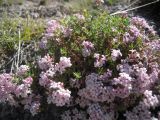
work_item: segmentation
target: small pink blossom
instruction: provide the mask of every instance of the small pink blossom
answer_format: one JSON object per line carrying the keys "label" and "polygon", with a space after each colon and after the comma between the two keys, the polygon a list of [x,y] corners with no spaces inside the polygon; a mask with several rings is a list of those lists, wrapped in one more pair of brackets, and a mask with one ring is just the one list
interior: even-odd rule
{"label": "small pink blossom", "polygon": [[52,103],[57,105],[55,106],[63,106],[69,102],[70,100],[70,98],[71,94],[70,96],[71,92],[68,90],[62,89],[58,89],[58,90],[51,92],[53,93],[49,96],[47,100],[49,104]]}
{"label": "small pink blossom", "polygon": [[83,47],[89,49],[93,49],[94,48],[94,44],[89,41],[83,41],[82,44]]}
{"label": "small pink blossom", "polygon": [[91,52],[94,48],[94,44],[88,41],[83,41],[82,46],[83,46],[82,53],[83,57],[85,57],[90,56]]}
{"label": "small pink blossom", "polygon": [[29,70],[29,66],[25,65],[21,65],[18,69],[17,73],[18,75],[22,75],[26,74]]}
{"label": "small pink blossom", "polygon": [[151,107],[155,108],[159,103],[159,101],[157,97],[157,96],[152,94],[152,91],[146,90],[144,93],[145,97],[143,101],[143,102],[146,106],[150,108]]}
{"label": "small pink blossom", "polygon": [[83,58],[84,57],[90,56],[91,52],[91,50],[86,48],[83,48],[82,51]]}
{"label": "small pink blossom", "polygon": [[39,43],[39,47],[42,49],[46,49],[47,47],[47,42],[48,44],[47,38],[43,37]]}
{"label": "small pink blossom", "polygon": [[45,70],[47,70],[52,63],[52,59],[48,54],[42,58],[38,60],[38,64],[40,68],[40,69]]}
{"label": "small pink blossom", "polygon": [[45,36],[48,38],[49,37],[50,37],[54,36],[54,32],[59,29],[61,28],[61,27],[60,23],[56,20],[50,20],[47,25],[47,28]]}
{"label": "small pink blossom", "polygon": [[119,84],[123,86],[129,90],[133,89],[132,88],[132,79],[129,74],[125,73],[119,73],[120,76],[118,78],[114,78],[113,81],[113,82],[115,85]]}
{"label": "small pink blossom", "polygon": [[106,61],[106,57],[103,55],[102,55],[95,53],[94,56],[95,60],[96,59],[94,63],[94,67],[102,67],[105,63]]}
{"label": "small pink blossom", "polygon": [[118,60],[116,59],[122,56],[122,52],[121,54],[120,50],[113,49],[111,53],[111,57],[113,61],[114,61]]}
{"label": "small pink blossom", "polygon": [[30,87],[31,83],[32,85],[33,79],[32,77],[28,77],[24,79],[23,82],[25,85],[29,85]]}
{"label": "small pink blossom", "polygon": [[64,57],[60,57],[60,62],[58,63],[56,63],[55,68],[55,70],[60,72],[62,74],[66,69],[67,68],[72,66],[70,58]]}
{"label": "small pink blossom", "polygon": [[140,35],[140,30],[135,26],[131,25],[130,27],[129,25],[129,29],[131,33],[131,35],[135,38],[139,37],[141,34]]}
{"label": "small pink blossom", "polygon": [[46,73],[42,72],[40,75],[39,84],[44,87],[50,86],[48,85],[52,82],[51,81],[48,77]]}

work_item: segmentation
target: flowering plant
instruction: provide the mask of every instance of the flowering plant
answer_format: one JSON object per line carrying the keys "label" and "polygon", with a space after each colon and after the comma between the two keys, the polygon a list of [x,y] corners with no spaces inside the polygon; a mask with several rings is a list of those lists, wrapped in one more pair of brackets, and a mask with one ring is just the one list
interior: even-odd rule
{"label": "flowering plant", "polygon": [[143,18],[137,17],[130,18],[124,15],[111,16],[106,13],[91,14],[85,11],[83,14],[75,14],[72,16],[67,16],[59,20],[52,20],[48,22],[46,30],[43,37],[39,43],[39,54],[41,57],[34,64],[30,65],[30,71],[27,65],[20,66],[19,70],[12,75],[8,74],[1,74],[0,77],[0,101],[3,103],[8,102],[12,105],[19,105],[24,106],[24,109],[29,109],[33,116],[34,115],[45,110],[46,106],[53,104],[58,108],[64,106],[66,111],[62,114],[60,119],[65,120],[77,119],[84,120],[114,120],[118,119],[137,120],[150,120],[154,117],[157,117],[160,97],[158,89],[160,76],[158,56],[160,52],[160,42],[152,26],[149,25]]}

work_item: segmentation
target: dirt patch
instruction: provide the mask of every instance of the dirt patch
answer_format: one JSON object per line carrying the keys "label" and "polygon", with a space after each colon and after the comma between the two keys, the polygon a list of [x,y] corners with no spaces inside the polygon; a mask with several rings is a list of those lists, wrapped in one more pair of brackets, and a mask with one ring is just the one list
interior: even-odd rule
{"label": "dirt patch", "polygon": [[2,5],[0,8],[0,17],[2,17],[6,12],[9,17],[14,17],[19,16],[25,18],[29,15],[30,17],[35,18],[46,18],[54,16],[59,17],[60,17],[66,12],[68,11],[66,10],[61,2],[56,2],[56,1],[51,3],[50,5],[41,5],[35,2],[31,1],[25,1],[24,3],[19,5],[19,4],[6,5]]}

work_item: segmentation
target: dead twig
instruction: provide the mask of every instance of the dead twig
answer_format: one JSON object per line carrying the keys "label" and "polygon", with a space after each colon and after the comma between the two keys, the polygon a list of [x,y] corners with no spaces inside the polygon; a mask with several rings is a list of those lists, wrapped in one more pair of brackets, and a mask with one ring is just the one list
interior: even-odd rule
{"label": "dead twig", "polygon": [[121,10],[114,13],[109,14],[111,15],[115,15],[123,13],[134,10],[144,7],[148,6],[152,4],[154,4],[158,2],[160,2],[160,0],[156,0],[156,1],[151,2],[143,5],[132,8],[125,10]]}
{"label": "dead twig", "polygon": [[129,8],[138,2],[140,1],[138,0],[136,0],[134,1],[130,4],[124,8],[118,11],[121,11],[125,10]]}
{"label": "dead twig", "polygon": [[21,45],[21,32],[19,27],[19,33],[18,31],[19,37],[18,49],[18,53],[16,65],[16,70],[18,70],[20,58]]}

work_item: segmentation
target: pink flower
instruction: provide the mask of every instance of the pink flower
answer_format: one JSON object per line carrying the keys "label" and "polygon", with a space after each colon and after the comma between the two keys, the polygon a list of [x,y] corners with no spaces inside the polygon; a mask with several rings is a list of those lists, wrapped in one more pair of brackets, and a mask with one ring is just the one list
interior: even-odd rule
{"label": "pink flower", "polygon": [[47,38],[43,37],[39,43],[39,47],[42,49],[46,49],[47,47],[47,42],[48,44]]}
{"label": "pink flower", "polygon": [[89,49],[93,49],[94,48],[94,44],[88,41],[83,41],[82,46],[85,48]]}
{"label": "pink flower", "polygon": [[151,33],[153,35],[157,34],[156,33],[156,31],[152,28],[154,27],[150,26],[144,18],[137,17],[133,17],[131,20],[131,22],[132,24],[137,26],[141,28],[147,28],[150,34]]}
{"label": "pink flower", "polygon": [[52,63],[52,58],[47,54],[46,56],[38,60],[38,64],[40,68],[40,69],[45,70],[47,70]]}
{"label": "pink flower", "polygon": [[134,39],[135,38],[131,36],[130,33],[126,32],[123,36],[123,42],[125,43],[132,42]]}
{"label": "pink flower", "polygon": [[107,72],[106,72],[103,74],[99,76],[99,80],[106,81],[112,76],[112,71],[108,69]]}
{"label": "pink flower", "polygon": [[40,97],[38,94],[37,96],[33,94],[32,94],[28,96],[22,101],[20,102],[24,105],[24,109],[25,109],[29,110],[32,115],[33,116],[34,116],[39,112],[40,108]]}
{"label": "pink flower", "polygon": [[114,61],[118,60],[116,59],[122,56],[122,52],[121,54],[120,50],[117,50],[113,49],[111,55],[112,60]]}
{"label": "pink flower", "polygon": [[25,85],[29,85],[30,86],[31,85],[33,81],[32,77],[28,77],[24,79],[23,82]]}
{"label": "pink flower", "polygon": [[82,51],[82,55],[85,57],[90,56],[91,52],[94,48],[94,44],[88,41],[83,41],[82,45],[83,47]]}
{"label": "pink flower", "polygon": [[127,111],[125,115],[126,116],[126,120],[152,120],[151,115],[151,113],[148,108],[147,110],[147,106],[144,105],[146,104],[141,103],[140,104],[134,107],[132,111]]}
{"label": "pink flower", "polygon": [[72,66],[70,59],[71,58],[64,57],[60,57],[60,62],[58,63],[56,63],[55,68],[55,70],[60,72],[62,74],[65,70],[67,68]]}
{"label": "pink flower", "polygon": [[135,25],[140,26],[145,28],[149,28],[149,26],[145,19],[143,18],[138,17],[134,17],[131,19],[131,23]]}
{"label": "pink flower", "polygon": [[157,96],[152,94],[152,91],[147,90],[144,92],[145,98],[144,97],[143,102],[146,106],[150,108],[151,107],[155,108],[159,103],[159,101],[157,97]]}
{"label": "pink flower", "polygon": [[129,32],[126,32],[123,36],[123,40],[125,43],[132,42],[135,40],[136,40],[136,38],[140,36],[141,37],[142,36],[139,29],[137,27],[133,25],[132,25],[130,26],[129,27]]}
{"label": "pink flower", "polygon": [[56,20],[50,20],[47,25],[47,28],[45,36],[48,38],[49,37],[50,37],[54,36],[54,32],[62,27],[58,21]]}
{"label": "pink flower", "polygon": [[95,52],[94,57],[96,60],[94,63],[94,67],[101,67],[105,64],[106,60],[106,57],[103,55],[101,55],[96,53]]}
{"label": "pink flower", "polygon": [[15,92],[16,86],[16,85],[12,83],[12,81],[13,77],[9,74],[0,74],[0,103],[11,102],[11,105],[14,100],[13,95],[11,95]]}
{"label": "pink flower", "polygon": [[134,38],[138,38],[136,37],[140,36],[140,31],[136,26],[130,25],[132,26],[129,26],[131,34]]}
{"label": "pink flower", "polygon": [[63,89],[64,87],[63,83],[61,82],[56,82],[52,81],[51,83],[50,81],[49,88],[51,90]]}
{"label": "pink flower", "polygon": [[128,75],[130,74],[123,73],[119,73],[120,76],[117,78],[115,78],[114,77],[113,82],[115,85],[119,84],[123,86],[129,90],[133,89],[132,88],[132,82],[131,84],[132,80],[132,78]]}
{"label": "pink flower", "polygon": [[147,73],[147,69],[145,68],[137,68],[136,74],[136,78],[138,79],[135,80],[133,85],[134,85],[135,92],[141,93],[145,93],[143,92],[148,89],[149,87],[150,89],[151,81],[148,74]]}
{"label": "pink flower", "polygon": [[18,75],[22,75],[26,74],[29,70],[29,66],[25,65],[21,65],[18,69],[17,73]]}
{"label": "pink flower", "polygon": [[68,103],[69,103],[70,99],[71,94],[70,96],[71,92],[68,90],[63,89],[59,89],[57,90],[52,92],[52,93],[48,98],[47,100],[49,104],[52,103],[57,105],[55,106],[63,106]]}
{"label": "pink flower", "polygon": [[49,86],[49,85],[51,82],[51,81],[48,77],[46,73],[42,72],[40,75],[39,84],[44,87]]}
{"label": "pink flower", "polygon": [[113,94],[117,97],[123,98],[123,99],[129,96],[130,94],[130,90],[126,88],[117,87],[117,88],[113,90]]}
{"label": "pink flower", "polygon": [[22,85],[18,85],[16,88],[15,93],[17,97],[19,97],[26,98],[28,95],[29,93],[30,95],[31,91],[30,87],[25,85],[26,84],[20,84]]}
{"label": "pink flower", "polygon": [[62,30],[62,31],[64,35],[64,37],[69,37],[71,35],[72,31],[72,29],[63,27]]}
{"label": "pink flower", "polygon": [[40,102],[35,101],[37,102],[32,102],[30,106],[30,111],[33,117],[34,116],[38,113],[38,112],[40,108]]}
{"label": "pink flower", "polygon": [[86,87],[82,89],[79,90],[78,95],[86,99],[96,102],[103,102],[105,101],[109,103],[113,101],[114,99],[114,95],[112,94],[113,92],[112,86],[104,86],[102,82],[103,81],[99,81],[99,77],[98,74],[93,73],[87,76],[86,77],[85,83],[86,83],[85,85]]}
{"label": "pink flower", "polygon": [[103,108],[98,104],[100,103],[92,103],[94,104],[90,104],[87,110],[87,112],[89,115],[89,120],[111,120],[111,118],[107,117],[104,111],[103,112]]}
{"label": "pink flower", "polygon": [[91,52],[91,50],[86,48],[83,48],[82,51],[83,58],[84,57],[90,56]]}
{"label": "pink flower", "polygon": [[49,77],[54,77],[55,76],[57,71],[55,67],[55,65],[51,65],[49,69],[46,71],[46,75]]}

